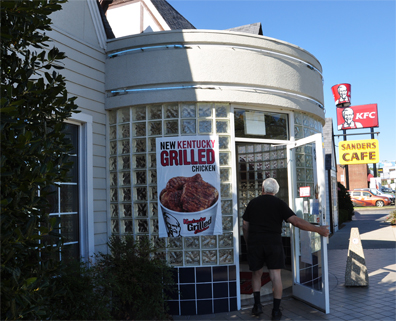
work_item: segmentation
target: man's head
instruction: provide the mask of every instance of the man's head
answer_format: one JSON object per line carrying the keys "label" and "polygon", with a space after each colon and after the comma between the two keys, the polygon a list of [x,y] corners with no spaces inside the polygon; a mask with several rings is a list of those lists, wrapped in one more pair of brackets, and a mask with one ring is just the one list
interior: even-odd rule
{"label": "man's head", "polygon": [[168,213],[165,213],[164,216],[168,231],[168,235],[169,237],[173,237],[180,236],[180,233],[181,229],[179,221],[173,216]]}
{"label": "man's head", "polygon": [[340,93],[340,98],[343,98],[345,100],[347,97],[347,87],[345,85],[341,85],[337,88],[339,95]]}
{"label": "man's head", "polygon": [[343,108],[342,115],[345,121],[345,123],[350,124],[353,122],[354,114],[354,112],[352,108],[345,108],[344,110]]}
{"label": "man's head", "polygon": [[278,193],[279,189],[279,185],[277,181],[275,179],[271,178],[267,178],[267,179],[263,181],[262,186],[262,191],[263,193],[272,194],[274,195]]}

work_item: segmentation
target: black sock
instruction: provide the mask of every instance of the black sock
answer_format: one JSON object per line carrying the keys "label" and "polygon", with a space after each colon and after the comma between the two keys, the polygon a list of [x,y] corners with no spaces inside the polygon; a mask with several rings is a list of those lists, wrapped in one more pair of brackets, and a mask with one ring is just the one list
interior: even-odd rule
{"label": "black sock", "polygon": [[281,301],[281,299],[275,299],[274,297],[273,302],[273,310],[279,310]]}
{"label": "black sock", "polygon": [[253,292],[254,298],[254,303],[255,305],[259,305],[260,303],[260,293],[259,291],[257,292]]}

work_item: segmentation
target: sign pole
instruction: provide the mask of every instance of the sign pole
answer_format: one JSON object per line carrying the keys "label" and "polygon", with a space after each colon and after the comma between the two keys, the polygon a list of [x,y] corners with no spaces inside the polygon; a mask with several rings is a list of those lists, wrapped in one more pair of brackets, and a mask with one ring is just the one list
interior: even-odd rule
{"label": "sign pole", "polygon": [[[346,189],[349,190],[349,174],[348,165],[345,165],[345,169],[346,183]],[[343,132],[344,136],[344,141],[348,141],[347,140],[346,130],[344,128]]]}
{"label": "sign pole", "polygon": [[[374,177],[377,177],[377,173],[376,164],[375,162],[373,165],[373,171]],[[374,139],[374,129],[375,128],[371,127],[371,139]]]}

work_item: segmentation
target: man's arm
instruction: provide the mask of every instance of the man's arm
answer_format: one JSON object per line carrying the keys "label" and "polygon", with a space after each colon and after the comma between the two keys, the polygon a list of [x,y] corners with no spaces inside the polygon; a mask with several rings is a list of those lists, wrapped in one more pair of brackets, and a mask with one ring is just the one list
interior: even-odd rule
{"label": "man's arm", "polygon": [[244,220],[243,221],[243,234],[245,241],[247,247],[248,238],[249,222],[248,222]]}
{"label": "man's arm", "polygon": [[303,230],[310,231],[318,233],[322,236],[327,237],[329,234],[328,226],[322,226],[314,225],[299,217],[295,215],[293,215],[286,220],[294,226],[299,228]]}

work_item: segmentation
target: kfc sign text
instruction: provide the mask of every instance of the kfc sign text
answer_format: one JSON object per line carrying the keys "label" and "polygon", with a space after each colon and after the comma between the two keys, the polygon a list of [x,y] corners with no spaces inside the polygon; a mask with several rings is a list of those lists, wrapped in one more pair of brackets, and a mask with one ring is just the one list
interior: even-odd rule
{"label": "kfc sign text", "polygon": [[337,108],[337,120],[338,130],[345,130],[352,129],[377,127],[379,127],[377,104],[369,104],[367,105],[352,106],[344,108]]}
{"label": "kfc sign text", "polygon": [[344,165],[361,164],[371,164],[379,162],[379,145],[378,140],[374,139],[369,140],[347,141],[339,142],[339,148],[340,164]]}

